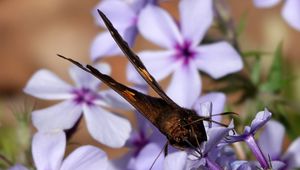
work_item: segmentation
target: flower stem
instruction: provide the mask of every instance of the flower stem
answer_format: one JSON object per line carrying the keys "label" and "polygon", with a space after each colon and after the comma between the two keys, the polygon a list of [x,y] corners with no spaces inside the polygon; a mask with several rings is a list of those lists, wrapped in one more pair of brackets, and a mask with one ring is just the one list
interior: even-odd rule
{"label": "flower stem", "polygon": [[214,170],[222,170],[222,169],[219,165],[212,161],[208,158],[206,158],[207,166],[209,169]]}
{"label": "flower stem", "polygon": [[270,165],[269,165],[267,160],[263,154],[260,148],[257,144],[253,136],[251,135],[249,135],[245,140],[245,141],[251,150],[258,161],[263,169],[270,169]]}

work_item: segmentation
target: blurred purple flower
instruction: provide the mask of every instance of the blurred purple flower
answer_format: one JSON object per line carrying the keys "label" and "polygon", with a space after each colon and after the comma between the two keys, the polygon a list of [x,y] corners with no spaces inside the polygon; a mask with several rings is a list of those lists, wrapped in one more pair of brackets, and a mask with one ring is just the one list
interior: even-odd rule
{"label": "blurred purple flower", "polygon": [[79,147],[75,150],[67,157],[63,160],[66,147],[66,137],[64,131],[53,131],[51,132],[37,132],[33,137],[32,146],[32,150],[33,158],[35,165],[38,170],[92,170],[99,169],[103,170],[107,169],[108,161],[106,153],[96,147],[88,145]]}
{"label": "blurred purple flower", "polygon": [[[122,147],[127,139],[129,138],[131,129],[130,122],[126,119],[111,112],[101,107],[109,107],[130,108],[126,101],[122,99],[113,90],[105,90],[98,92],[100,81],[89,74],[76,67],[72,67],[70,70],[70,74],[76,85],[72,86],[63,81],[50,71],[46,70],[40,70],[33,75],[24,89],[24,92],[31,95],[42,99],[55,100],[64,100],[64,101],[48,108],[34,111],[32,114],[32,120],[35,127],[39,130],[45,131],[55,129],[63,129],[63,130],[72,128],[79,119],[83,113],[84,114],[88,130],[94,139],[102,143],[111,147]],[[102,73],[110,74],[110,67],[106,64],[99,64],[98,67]]]}
{"label": "blurred purple flower", "polygon": [[[131,133],[131,137],[127,141],[125,146],[131,150],[129,152],[120,158],[112,161],[111,163],[113,167],[112,169],[137,170],[144,170],[142,169],[148,170],[154,162],[153,169],[162,169],[163,154],[159,155],[166,141],[165,137],[147,120],[143,117],[140,113],[136,112],[138,126],[137,130],[135,130]],[[156,156],[159,156],[157,160],[155,162]]]}
{"label": "blurred purple flower", "polygon": [[8,170],[27,170],[29,169],[24,166],[20,164],[15,164],[15,165],[9,168]]}
{"label": "blurred purple flower", "polygon": [[266,157],[268,157],[268,156],[273,160],[281,161],[285,163],[285,166],[281,169],[293,169],[300,168],[300,137],[299,137],[292,143],[284,154],[282,152],[282,146],[285,133],[285,130],[283,125],[276,121],[269,121],[266,125],[264,130],[261,134],[259,139],[258,142],[261,147],[262,150]]}
{"label": "blurred purple flower", "polygon": [[263,111],[261,111],[257,113],[255,118],[251,123],[250,127],[248,126],[245,127],[244,132],[243,134],[239,135],[237,134],[230,136],[227,137],[226,140],[228,143],[232,143],[240,141],[245,141],[248,146],[253,153],[256,158],[260,164],[262,168],[270,168],[269,162],[268,162],[266,157],[263,154],[260,148],[254,138],[254,136],[258,129],[259,129],[267,123],[271,118],[271,112],[270,112],[266,109]]}
{"label": "blurred purple flower", "polygon": [[[152,75],[159,81],[165,78],[173,72],[172,79],[168,88],[167,93],[175,102],[184,107],[191,108],[195,101],[199,97],[201,90],[201,81],[199,75],[198,70],[204,71],[211,76],[216,79],[231,73],[241,70],[243,66],[240,56],[230,44],[224,41],[207,45],[198,46],[208,29],[212,23],[213,19],[212,0],[207,0],[203,1],[199,0],[192,1],[188,0],[181,0],[179,3],[180,19],[179,26],[165,10],[156,6],[149,5],[142,10],[140,16],[138,23],[138,27],[140,32],[145,38],[161,47],[165,48],[168,50],[154,51],[146,51],[139,53],[140,58],[149,70]],[[129,80],[135,83],[142,83],[141,79],[132,66],[129,66],[127,75]]]}
{"label": "blurred purple flower", "polygon": [[183,170],[187,169],[187,160],[188,156],[186,152],[182,151],[177,151],[179,152],[175,152],[168,155],[167,156],[164,160],[163,165],[164,163],[164,170]]}
{"label": "blurred purple flower", "polygon": [[[298,0],[285,0],[283,8],[281,12],[281,14],[284,19],[290,26],[299,31],[300,31],[300,1]],[[253,0],[255,6],[261,8],[267,8],[272,7],[279,3],[282,0]]]}
{"label": "blurred purple flower", "polygon": [[[97,24],[102,27],[105,28],[104,24],[100,18],[97,9],[99,9],[104,12],[127,42],[128,42],[129,46],[133,46],[137,33],[137,23],[139,16],[140,11],[148,4],[155,4],[157,0],[135,0],[131,1],[119,0],[103,0],[96,6],[92,12]],[[114,41],[109,32],[105,31],[97,35],[92,43],[91,50],[91,59],[94,61],[98,60],[106,56],[111,56],[119,54],[122,54],[122,52]]]}
{"label": "blurred purple flower", "polygon": [[[241,160],[243,161],[236,161],[232,162],[231,167],[232,170],[245,170],[258,169],[262,169],[257,161],[247,161]],[[271,166],[270,164],[272,170],[280,170],[284,165],[284,163],[279,161],[271,161]]]}

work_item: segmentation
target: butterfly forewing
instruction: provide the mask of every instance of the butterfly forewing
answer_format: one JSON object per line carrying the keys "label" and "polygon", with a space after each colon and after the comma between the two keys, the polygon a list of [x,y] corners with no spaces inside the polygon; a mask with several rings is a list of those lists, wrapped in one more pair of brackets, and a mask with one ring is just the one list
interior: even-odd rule
{"label": "butterfly forewing", "polygon": [[100,15],[109,31],[112,36],[120,48],[130,61],[138,72],[143,78],[158,94],[161,97],[167,102],[170,104],[178,106],[175,102],[166,95],[160,86],[150,73],[148,71],[140,59],[130,48],[127,43],[118,32],[114,27],[113,25],[103,13],[99,10],[98,11],[99,15]]}

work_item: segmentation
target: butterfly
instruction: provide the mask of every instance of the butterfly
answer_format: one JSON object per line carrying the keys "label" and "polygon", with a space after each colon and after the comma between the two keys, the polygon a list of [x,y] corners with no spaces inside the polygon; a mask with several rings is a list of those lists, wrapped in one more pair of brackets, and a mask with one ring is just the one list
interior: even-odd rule
{"label": "butterfly", "polygon": [[[203,121],[207,121],[214,122],[210,117],[203,117],[198,115],[194,110],[181,107],[168,97],[154,78],[148,71],[140,59],[130,48],[106,16],[99,9],[98,12],[112,36],[120,48],[137,71],[142,77],[160,97],[155,97],[144,94],[136,90],[126,86],[118,82],[108,75],[102,73],[92,66],[88,65],[84,66],[78,62],[70,58],[65,57],[59,54],[58,56],[67,60],[78,66],[83,70],[91,74],[103,82],[126,100],[138,111],[145,117],[164,135],[165,135],[168,141],[167,143],[180,150],[189,149],[194,149],[200,146],[204,142],[208,140]],[[222,123],[216,122],[215,123],[221,124]]]}

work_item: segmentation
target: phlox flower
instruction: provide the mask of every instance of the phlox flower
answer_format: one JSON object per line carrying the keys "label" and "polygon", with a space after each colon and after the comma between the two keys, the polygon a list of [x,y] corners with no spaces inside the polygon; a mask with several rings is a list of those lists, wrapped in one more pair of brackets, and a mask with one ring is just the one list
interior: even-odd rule
{"label": "phlox flower", "polygon": [[262,168],[270,168],[270,164],[269,164],[268,160],[263,154],[254,137],[254,136],[258,129],[259,129],[267,123],[271,118],[272,113],[266,109],[263,111],[261,111],[257,113],[250,126],[246,126],[244,129],[244,130],[243,134],[238,134],[232,135],[227,137],[226,140],[228,143],[232,143],[240,141],[245,141],[249,148],[253,153],[256,158],[260,164]]}
{"label": "phlox flower", "polygon": [[[284,19],[290,26],[299,31],[300,31],[300,1],[298,0],[285,0],[284,5],[282,9],[281,14]],[[282,0],[253,0],[255,6],[261,8],[267,8],[272,7],[279,3]]]}
{"label": "phlox flower", "polygon": [[75,150],[64,159],[63,160],[66,147],[66,134],[62,131],[54,131],[50,132],[38,132],[33,136],[32,145],[32,151],[34,163],[37,169],[38,170],[107,170],[108,160],[106,153],[100,149],[96,147],[88,145],[82,146]]}
{"label": "phlox flower", "polygon": [[[102,28],[106,28],[99,15],[96,9],[98,9],[105,13],[117,29],[118,31],[124,38],[128,43],[131,47],[133,45],[138,31],[137,28],[137,23],[141,9],[143,9],[145,5],[149,3],[154,4],[156,3],[156,0],[133,0],[129,1],[121,0],[103,0],[97,5],[92,12],[97,24]],[[95,61],[107,56],[113,56],[119,54],[123,54],[113,39],[108,31],[104,31],[96,36],[92,43],[91,48],[91,60]]]}
{"label": "phlox flower", "polygon": [[[243,65],[240,55],[236,51],[229,43],[224,41],[205,45],[197,45],[200,43],[213,20],[212,0],[182,0],[179,2],[180,22],[177,24],[167,12],[158,6],[150,5],[146,6],[141,12],[138,22],[138,28],[143,37],[157,45],[166,49],[157,51],[144,51],[138,54],[151,74],[159,81],[165,78],[173,72],[173,76],[167,89],[167,93],[175,102],[184,107],[191,108],[195,101],[199,97],[201,90],[201,80],[199,76],[198,69],[204,72],[216,79],[231,73],[236,72],[242,69]],[[135,83],[142,83],[141,79],[132,66],[129,66],[127,75],[129,80]]]}
{"label": "phlox flower", "polygon": [[270,120],[266,125],[264,130],[261,134],[259,139],[258,142],[261,147],[262,150],[265,155],[270,157],[272,159],[271,160],[284,162],[285,164],[283,168],[280,168],[283,170],[300,168],[300,137],[293,141],[287,149],[285,153],[282,153],[282,146],[285,133],[285,129],[283,125],[276,121]]}
{"label": "phlox flower", "polygon": [[[133,130],[130,137],[127,142],[125,146],[129,149],[128,153],[117,159],[111,161],[111,165],[113,170],[148,170],[154,162],[153,169],[162,169],[162,163],[164,155],[159,153],[163,150],[163,147],[166,142],[165,137],[147,120],[143,117],[140,113],[136,112],[138,126],[136,130]],[[156,162],[155,160],[157,156],[159,156]]]}
{"label": "phlox flower", "polygon": [[[127,139],[129,138],[131,127],[130,122],[126,119],[115,114],[105,109],[107,107],[130,108],[128,104],[115,93],[111,90],[105,90],[98,92],[98,89],[101,84],[98,79],[74,66],[70,70],[70,74],[76,85],[73,86],[65,82],[59,78],[53,73],[47,70],[40,70],[35,73],[29,81],[24,89],[24,92],[38,98],[50,100],[64,100],[61,102],[48,108],[37,110],[32,113],[32,118],[33,124],[38,130],[45,131],[56,129],[71,129],[83,114],[85,118],[88,130],[92,137],[99,142],[112,147],[122,147]],[[98,67],[101,72],[108,74],[110,73],[110,67],[106,64],[99,64]]]}

